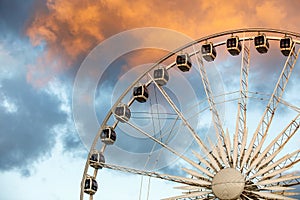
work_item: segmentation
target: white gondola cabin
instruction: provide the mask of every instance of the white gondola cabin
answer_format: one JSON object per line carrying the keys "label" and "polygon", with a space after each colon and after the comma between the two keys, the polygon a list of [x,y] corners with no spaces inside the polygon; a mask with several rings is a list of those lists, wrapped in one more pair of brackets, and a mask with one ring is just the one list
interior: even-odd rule
{"label": "white gondola cabin", "polygon": [[144,85],[140,85],[136,87],[134,87],[133,91],[133,95],[135,99],[136,100],[141,103],[143,103],[147,101],[149,94],[147,87]]}
{"label": "white gondola cabin", "polygon": [[116,134],[113,128],[111,127],[107,127],[103,129],[100,135],[101,141],[106,144],[108,145],[112,145],[116,140]]}
{"label": "white gondola cabin", "polygon": [[94,195],[96,192],[98,188],[98,185],[96,181],[93,177],[88,176],[88,178],[87,176],[84,182],[84,192],[90,195]]}
{"label": "white gondola cabin", "polygon": [[227,39],[226,46],[228,51],[231,55],[235,56],[239,55],[240,51],[241,53],[241,48],[242,48],[241,44],[239,40],[239,37],[237,36],[232,36],[231,38]]}
{"label": "white gondola cabin", "polygon": [[269,48],[269,44],[268,39],[267,39],[265,34],[261,34],[257,36],[254,39],[254,41],[255,47],[258,52],[264,54],[262,53],[267,53]]}
{"label": "white gondola cabin", "polygon": [[280,49],[282,53],[284,56],[288,56],[290,53],[294,45],[294,43],[291,37],[284,37],[286,38],[282,38],[280,41]]}
{"label": "white gondola cabin", "polygon": [[114,115],[118,121],[119,121],[123,123],[127,122],[127,120],[128,122],[131,116],[131,112],[128,106],[129,105],[123,104],[121,104],[117,106],[114,111]]}
{"label": "white gondola cabin", "polygon": [[186,72],[190,70],[192,66],[191,60],[188,54],[186,52],[185,54],[177,55],[176,60],[176,64],[179,69],[183,72]]}
{"label": "white gondola cabin", "polygon": [[164,68],[160,67],[162,68],[155,69],[153,74],[155,82],[159,85],[162,86],[167,84],[165,83],[167,83],[169,79],[169,75],[167,70],[168,69]]}
{"label": "white gondola cabin", "polygon": [[201,51],[202,55],[205,60],[209,62],[214,61],[214,58],[215,60],[217,54],[215,49],[212,43],[211,42],[203,45],[202,44]]}
{"label": "white gondola cabin", "polygon": [[92,153],[89,159],[89,162],[90,166],[96,169],[102,169],[102,165],[101,167],[100,163],[105,163],[105,159],[103,154],[97,151],[96,151]]}

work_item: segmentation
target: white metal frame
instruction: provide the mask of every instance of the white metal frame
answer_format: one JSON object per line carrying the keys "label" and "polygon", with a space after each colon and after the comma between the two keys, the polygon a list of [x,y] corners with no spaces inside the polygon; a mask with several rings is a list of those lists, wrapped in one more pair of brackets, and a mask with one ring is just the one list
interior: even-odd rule
{"label": "white metal frame", "polygon": [[[299,129],[299,114],[294,118],[270,144],[263,152],[261,152],[262,146],[265,140],[275,112],[279,103],[287,104],[282,98],[282,96],[298,57],[300,50],[293,49],[288,57],[265,111],[253,137],[245,152],[248,134],[246,115],[247,109],[246,109],[248,94],[248,79],[250,59],[249,45],[244,44],[246,40],[251,41],[255,36],[249,36],[239,37],[243,40],[240,85],[240,94],[236,124],[236,131],[234,135],[233,147],[231,148],[229,133],[224,131],[207,75],[202,58],[198,53],[202,50],[197,50],[190,54],[190,56],[196,56],[197,63],[205,90],[218,140],[218,146],[210,151],[207,145],[205,145],[194,129],[189,123],[187,119],[164,90],[164,89],[155,82],[149,72],[159,65],[165,60],[185,49],[199,43],[212,39],[227,35],[263,32],[271,35],[266,37],[270,40],[281,40],[280,34],[285,34],[293,37],[294,45],[299,45],[300,34],[283,30],[255,28],[251,29],[241,29],[228,31],[201,38],[178,49],[163,58],[151,67],[128,87],[116,102],[107,115],[94,139],[85,167],[81,187],[80,200],[84,199],[83,187],[85,178],[88,174],[90,153],[91,155],[98,141],[102,130],[113,113],[113,111],[122,100],[145,75],[151,79],[146,83],[146,87],[153,82],[182,121],[196,141],[203,152],[207,155],[207,159],[194,151],[193,153],[206,168],[179,153],[151,135],[128,121],[126,123],[164,148],[182,159],[201,172],[201,173],[192,169],[183,168],[183,170],[192,176],[198,178],[188,178],[134,169],[104,163],[100,164],[105,168],[162,179],[185,184],[186,185],[179,188],[191,191],[180,196],[167,198],[167,199],[198,198],[211,198],[211,180],[217,172],[221,170],[223,166],[228,167],[240,168],[242,172],[249,175],[250,178],[257,178],[258,181],[252,185],[265,185],[264,190],[275,191],[284,191],[290,189],[275,185],[282,182],[287,187],[294,185],[299,185],[300,176],[282,175],[281,173],[289,169],[296,163],[300,161],[300,149],[294,152],[286,155],[279,160],[269,163],[281,150]],[[286,196],[292,194],[287,192],[283,194],[275,194],[271,192],[266,192],[245,190],[239,199],[251,199],[248,195],[253,195],[261,199],[268,198],[283,198],[290,199]],[[103,144],[99,152],[104,153],[107,145]],[[177,65],[175,62],[166,67],[168,70]],[[215,43],[215,46],[225,45],[226,41]],[[98,170],[94,168],[93,178],[97,177]],[[126,104],[129,106],[133,103],[134,99],[132,99]],[[112,127],[116,127],[119,123],[116,120]],[[249,174],[250,170],[254,170],[254,174]],[[279,177],[275,180],[271,178],[279,175]],[[89,195],[89,200],[93,199],[93,195]],[[200,192],[200,188],[206,189]],[[294,106],[299,112],[299,108]],[[239,160],[238,155],[242,156]]]}

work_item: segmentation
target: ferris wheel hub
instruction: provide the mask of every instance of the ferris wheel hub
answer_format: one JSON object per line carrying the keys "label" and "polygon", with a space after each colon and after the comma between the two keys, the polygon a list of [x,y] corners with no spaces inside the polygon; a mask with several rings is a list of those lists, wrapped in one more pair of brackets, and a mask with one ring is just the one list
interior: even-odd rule
{"label": "ferris wheel hub", "polygon": [[212,181],[212,190],[215,195],[220,199],[223,200],[227,200],[236,199],[240,196],[244,189],[245,184],[245,180],[243,174],[242,176],[241,172],[233,168],[227,168],[220,170],[214,177]]}

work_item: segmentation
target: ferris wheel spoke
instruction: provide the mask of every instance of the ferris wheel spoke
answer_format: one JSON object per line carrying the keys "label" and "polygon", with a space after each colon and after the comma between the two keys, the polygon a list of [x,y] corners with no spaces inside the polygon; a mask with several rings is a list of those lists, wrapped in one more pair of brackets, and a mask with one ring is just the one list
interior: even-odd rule
{"label": "ferris wheel spoke", "polygon": [[[199,68],[199,71],[202,81],[205,91],[210,108],[212,116],[212,120],[214,125],[215,131],[216,129],[216,134],[220,136],[222,140],[223,144],[225,144],[225,135],[221,120],[217,109],[216,104],[214,100],[212,91],[207,74],[203,62],[202,58],[197,54],[196,57],[197,64]],[[229,149],[226,148],[226,145],[224,148],[229,160],[228,159],[229,163],[231,158]]]}
{"label": "ferris wheel spoke", "polygon": [[248,169],[247,172],[248,172],[258,165],[258,164],[262,162],[262,160],[267,158],[271,163],[272,161],[272,159],[284,148],[287,143],[294,135],[298,130],[299,129],[300,121],[300,114],[298,114],[284,129],[266,148],[252,163]]}
{"label": "ferris wheel spoke", "polygon": [[[249,148],[247,149],[248,150],[244,149],[244,155],[241,163],[241,167],[246,167],[246,165],[250,164],[247,162],[249,158],[251,153],[251,149],[250,148],[249,150],[251,143],[253,148],[254,143],[253,145],[252,142],[249,144]],[[253,142],[255,141],[253,140],[252,140]],[[255,137],[254,135],[253,137]]]}
{"label": "ferris wheel spoke", "polygon": [[[283,168],[289,168],[294,166],[298,163],[300,162],[300,151],[292,157],[285,161],[286,162],[280,163],[277,167],[276,165],[275,170],[279,170]],[[298,178],[288,181],[284,181],[280,184],[287,186],[298,185],[300,185],[300,178]]]}
{"label": "ferris wheel spoke", "polygon": [[[227,151],[232,152],[234,148],[234,146],[231,150],[231,144],[230,140],[231,141],[228,128],[226,129],[225,140],[225,147],[229,150]],[[231,152],[228,159],[229,163],[229,165],[232,166],[232,159]]]}
{"label": "ferris wheel spoke", "polygon": [[199,187],[197,186],[183,185],[179,186],[172,187],[175,189],[186,190],[188,190],[192,191],[199,190]]}
{"label": "ferris wheel spoke", "polygon": [[210,182],[204,180],[188,178],[184,177],[166,174],[161,174],[156,172],[141,170],[116,165],[104,163],[100,163],[101,167],[108,169],[125,172],[126,173],[135,174],[145,176],[162,179],[165,180],[173,182],[185,184],[187,185],[200,187],[205,188],[209,188],[211,184]]}
{"label": "ferris wheel spoke", "polygon": [[248,149],[253,154],[249,159],[250,163],[256,158],[265,140],[274,115],[285,89],[297,60],[299,55],[300,49],[299,49],[296,54],[295,49],[295,44],[293,44],[293,46],[283,68],[276,85],[267,105],[263,115],[257,128]]}
{"label": "ferris wheel spoke", "polygon": [[200,173],[194,170],[189,169],[185,168],[182,168],[182,170],[191,175],[194,177],[198,178],[199,179],[204,180],[208,182],[212,181],[210,180],[212,179],[207,179],[209,178],[205,177]]}
{"label": "ferris wheel spoke", "polygon": [[245,40],[243,40],[242,55],[241,67],[240,76],[240,98],[238,104],[238,108],[236,122],[236,131],[234,137],[234,145],[233,152],[233,167],[236,167],[238,160],[238,153],[240,156],[240,158],[242,158],[244,153],[244,149],[240,146],[242,146],[242,142],[245,136],[246,129],[247,123],[246,118],[247,110],[248,88],[248,79],[250,63],[250,39],[248,45],[245,44]]}
{"label": "ferris wheel spoke", "polygon": [[294,156],[286,160],[286,162],[282,163],[280,163],[277,167],[276,165],[275,169],[279,169],[287,166],[292,166],[296,164],[300,161],[300,151],[298,151]]}
{"label": "ferris wheel spoke", "polygon": [[281,191],[290,190],[294,190],[295,188],[288,187],[276,186],[268,186],[270,187],[265,187],[261,188],[261,190],[265,190],[276,191]]}
{"label": "ferris wheel spoke", "polygon": [[[284,167],[289,166],[294,163],[299,161],[300,157],[300,152],[299,150],[295,152],[294,152],[293,156],[289,157],[285,162],[279,163],[279,164],[275,166],[275,170],[276,169],[280,168],[279,169]],[[260,170],[261,169],[266,167],[264,166],[270,165],[268,164],[273,163],[272,160],[269,159],[269,156],[268,159],[264,160],[263,161],[257,168]],[[273,153],[270,157],[274,158],[274,154]]]}
{"label": "ferris wheel spoke", "polygon": [[179,158],[183,159],[185,161],[202,172],[209,177],[213,177],[213,175],[210,171],[199,165],[185,156],[179,153],[170,147],[154,137],[146,132],[140,128],[129,122],[125,122],[129,125],[141,133],[146,136],[150,139],[159,144],[166,149],[175,155]]}
{"label": "ferris wheel spoke", "polygon": [[248,197],[246,194],[242,193],[241,196],[243,200],[245,199],[246,200],[252,200],[252,198]]}
{"label": "ferris wheel spoke", "polygon": [[[170,133],[163,134],[158,138],[157,139],[161,141],[164,136],[167,135],[167,137],[165,141],[165,144],[168,145],[168,143],[171,139],[171,134],[173,131],[176,123],[178,119],[178,117],[177,117],[171,128],[172,129],[168,132]],[[163,149],[160,149],[158,154],[155,160],[155,165],[154,163],[153,169],[155,168],[158,163],[158,161],[160,158],[163,152]],[[151,151],[152,153],[155,147],[158,143],[154,143],[155,144],[153,146]],[[151,154],[150,154],[147,159],[147,165],[150,159]],[[146,163],[145,166],[143,167],[146,167]]]}
{"label": "ferris wheel spoke", "polygon": [[[283,186],[287,186],[287,187],[289,186],[300,185],[300,178],[293,178],[295,179],[291,179],[287,181],[281,181],[279,184]],[[294,162],[289,164],[289,165],[282,167],[279,169],[275,169],[274,172],[278,172],[282,170],[282,169],[286,169],[285,171],[291,168],[300,161],[300,159],[298,159],[298,160]],[[279,174],[279,179],[280,177],[284,177],[287,175],[283,175],[278,173],[276,174]],[[290,176],[295,174],[289,174],[288,173],[288,177],[290,175]],[[262,179],[260,180],[266,180],[265,177]],[[276,176],[271,177],[273,178]],[[269,175],[268,173],[267,175]],[[277,176],[276,178],[278,178]]]}
{"label": "ferris wheel spoke", "polygon": [[200,162],[204,164],[208,167],[211,167],[214,171],[215,172],[219,171],[220,169],[220,168],[214,159],[210,154],[206,155],[209,157],[210,162],[209,164],[209,161],[208,161],[199,154],[196,152],[192,150],[192,153],[197,157]]}
{"label": "ferris wheel spoke", "polygon": [[293,105],[290,103],[282,99],[280,99],[280,103],[290,108],[299,113],[300,113],[300,108],[294,105]]}
{"label": "ferris wheel spoke", "polygon": [[280,192],[274,192],[272,193],[286,196],[295,196],[300,194],[300,193],[296,192],[289,192],[284,191]]}
{"label": "ferris wheel spoke", "polygon": [[254,184],[255,185],[267,185],[277,183],[284,181],[292,180],[297,179],[299,179],[300,177],[300,176],[294,176],[293,174],[289,175],[291,174],[281,177],[272,179],[271,179],[260,181]]}
{"label": "ferris wheel spoke", "polygon": [[266,192],[261,192],[251,191],[247,190],[248,193],[257,195],[263,198],[264,199],[273,199],[288,200],[296,200],[295,198],[285,197],[287,196],[272,193]]}
{"label": "ferris wheel spoke", "polygon": [[289,167],[280,168],[282,169],[275,170],[272,172],[264,175],[261,180],[266,180],[274,177],[281,174],[282,173],[290,169],[292,166],[287,166]]}
{"label": "ferris wheel spoke", "polygon": [[240,170],[243,171],[244,165],[241,163],[244,161],[244,157],[246,150],[246,146],[248,134],[248,129],[246,128],[245,132],[242,139],[241,148],[240,162],[238,162],[239,166],[240,166]]}
{"label": "ferris wheel spoke", "polygon": [[152,81],[159,90],[164,97],[176,113],[183,122],[187,127],[189,131],[198,144],[202,150],[204,154],[208,155],[209,153],[208,147],[205,145],[199,136],[179,109],[166,92],[160,85],[158,85],[151,75],[148,72],[148,75]]}
{"label": "ferris wheel spoke", "polygon": [[230,167],[230,165],[227,158],[225,151],[225,148],[223,148],[227,145],[223,144],[222,143],[222,142],[219,136],[218,135],[217,142],[218,140],[218,144],[217,146],[220,156],[221,157],[223,162],[225,166],[226,167]]}
{"label": "ferris wheel spoke", "polygon": [[[286,174],[282,175],[282,172],[286,171],[292,168],[292,164],[291,166],[287,166],[277,170],[275,170],[272,172],[264,175],[260,181],[270,180],[271,179],[282,178],[294,176],[296,175],[294,173]],[[273,186],[281,186],[288,187],[298,185],[300,184],[300,178],[294,178],[289,180],[278,182],[274,185],[275,184],[270,184]]]}
{"label": "ferris wheel spoke", "polygon": [[[261,173],[257,173],[259,174],[263,173],[263,175],[267,174],[268,175],[269,173],[273,175],[273,177],[275,173],[276,174],[282,176],[281,173],[282,171],[286,171],[291,167],[299,162],[299,160],[297,160],[293,162],[286,166],[279,168],[281,169],[276,169],[276,166],[273,165],[272,168],[267,168],[270,169],[266,172],[267,171],[262,171]],[[282,182],[283,186],[285,184],[289,184],[291,183]],[[300,181],[296,180],[295,181],[299,184],[299,182]],[[264,177],[260,180],[264,180],[265,179]]]}
{"label": "ferris wheel spoke", "polygon": [[[282,163],[284,163],[291,158],[295,156],[299,155],[300,151],[300,150],[298,150],[286,155],[280,159],[273,163],[262,168],[259,168],[259,171],[256,173],[251,177],[249,178],[253,178],[259,176],[260,176],[266,173],[270,173],[271,172],[270,170],[277,168],[275,167],[281,164]],[[296,163],[300,160],[297,160],[295,161],[289,164],[292,165],[296,164]],[[263,166],[267,163],[262,163],[262,167]]]}
{"label": "ferris wheel spoke", "polygon": [[207,194],[211,193],[211,191],[197,191],[193,192],[189,192],[186,194],[181,195],[167,198],[161,200],[175,200],[187,198],[193,198],[200,197]]}
{"label": "ferris wheel spoke", "polygon": [[[224,162],[222,161],[220,153],[218,148],[217,145],[213,144],[213,143],[210,138],[207,138],[208,141],[212,149],[210,153],[208,154],[208,158],[210,158],[210,156],[211,156],[216,159],[215,162],[218,161],[217,162],[218,168],[223,168],[223,166],[224,165],[220,164]],[[212,161],[211,161],[212,163],[213,164],[215,163]],[[213,159],[209,159],[211,160]]]}

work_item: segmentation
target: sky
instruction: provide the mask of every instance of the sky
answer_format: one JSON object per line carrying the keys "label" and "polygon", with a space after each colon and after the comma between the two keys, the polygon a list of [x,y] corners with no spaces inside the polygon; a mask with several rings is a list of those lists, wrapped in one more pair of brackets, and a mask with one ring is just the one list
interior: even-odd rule
{"label": "sky", "polygon": [[[29,0],[25,2],[21,0],[0,0],[0,138],[0,182],[1,188],[0,199],[15,200],[25,200],[41,198],[46,199],[79,199],[80,183],[90,142],[97,130],[91,128],[89,133],[82,133],[80,127],[89,127],[89,124],[75,124],[74,116],[73,93],[77,75],[94,48],[118,34],[138,28],[155,27],[171,30],[193,39],[228,30],[250,27],[261,27],[287,30],[300,33],[299,12],[300,2],[296,0],[284,1],[233,0],[225,5],[222,0],[208,1],[191,1],[183,4],[182,1],[124,1],[118,0],[106,1],[84,0]],[[95,95],[97,111],[96,116],[99,123],[103,120],[111,105],[112,98],[118,97],[118,91],[125,89],[123,83],[128,85],[146,67],[135,67],[154,62],[166,54],[166,50],[148,49],[121,56],[117,59],[105,70],[105,74],[97,83],[98,90]],[[130,176],[116,172],[107,171],[103,176],[99,194],[104,199],[115,199],[121,194],[124,199],[130,199],[138,194],[140,177]],[[273,75],[279,72],[272,67],[282,61],[275,60],[281,54],[272,49],[269,57],[265,59],[260,55],[253,56],[258,62],[254,63],[255,75],[262,75],[264,79],[252,79],[254,89],[258,89],[267,80],[275,80]],[[300,68],[299,63],[285,99],[298,107],[300,102],[297,94]],[[228,75],[237,63],[226,54],[219,53],[220,58],[215,66],[219,67],[221,75]],[[152,200],[174,192],[168,183],[158,181],[153,187],[164,188],[159,196],[152,195]],[[171,38],[155,35],[154,39],[159,45],[173,47],[171,43],[184,43]],[[130,43],[123,42],[109,50],[126,48]],[[130,181],[137,183],[135,187],[123,187]],[[229,84],[232,79],[225,76],[222,81]],[[114,193],[116,187],[120,190],[119,194]],[[104,65],[99,64],[99,69],[104,69]],[[123,74],[133,74],[125,78]],[[118,185],[113,181],[117,177]],[[87,103],[94,102],[87,98]],[[228,85],[224,90],[230,90]],[[258,114],[253,110],[253,116]],[[88,117],[85,122],[91,121]],[[91,77],[94,72],[89,72]]]}

